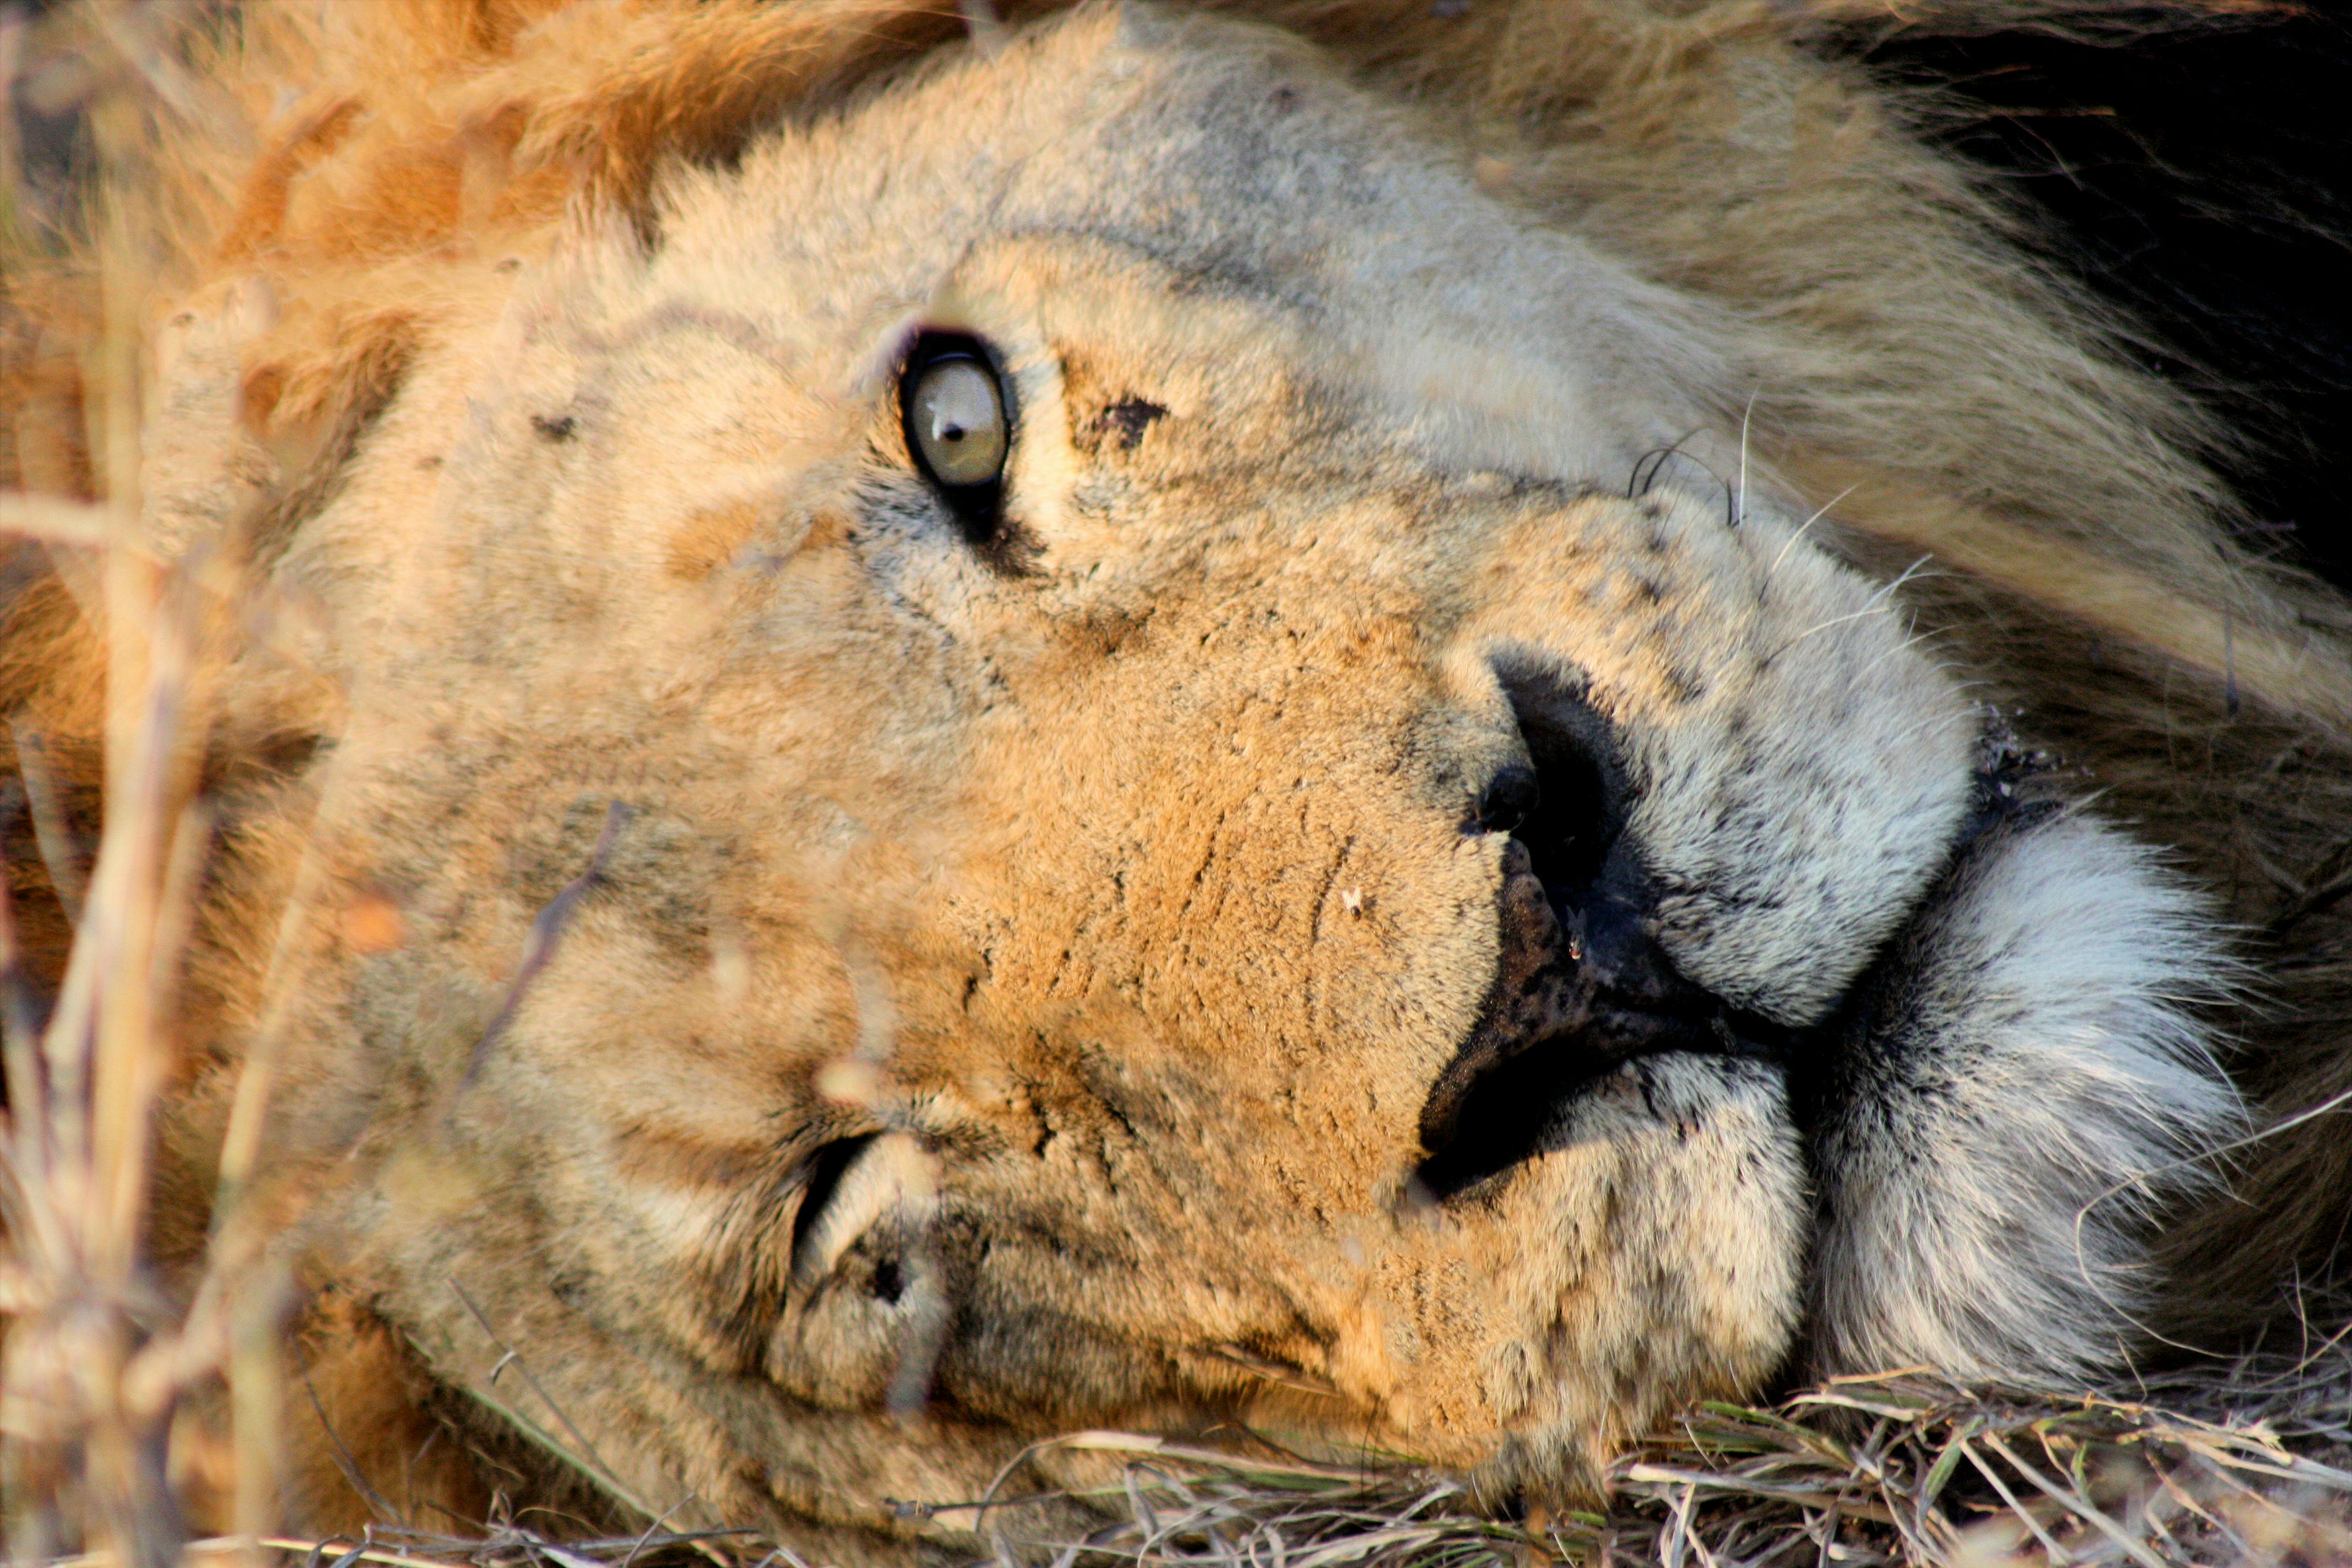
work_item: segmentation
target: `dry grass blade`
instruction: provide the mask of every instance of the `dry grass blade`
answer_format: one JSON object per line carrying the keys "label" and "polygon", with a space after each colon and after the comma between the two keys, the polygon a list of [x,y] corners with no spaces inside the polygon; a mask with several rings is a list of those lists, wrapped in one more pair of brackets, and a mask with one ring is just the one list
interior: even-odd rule
{"label": "dry grass blade", "polygon": [[[86,1546],[146,1568],[175,1563],[184,1550],[173,1479],[174,1417],[191,1389],[225,1371],[228,1341],[215,1314],[176,1315],[144,1258],[156,1107],[177,1062],[175,1014],[211,826],[197,794],[217,627],[245,594],[241,573],[216,554],[166,563],[136,544],[142,349],[149,280],[123,263],[139,250],[125,245],[96,276],[99,301],[81,438],[100,499],[33,494],[0,495],[0,530],[47,552],[105,645],[103,816],[94,847],[76,838],[59,763],[40,734],[17,728],[9,740],[19,780],[5,806],[37,840],[45,880],[73,937],[61,980],[45,1011],[25,973],[16,908],[0,909],[8,1116],[4,1141],[9,1326],[0,1380],[0,1461],[5,1461],[11,1550],[19,1560]],[[141,108],[110,97],[80,105],[101,164],[119,154]],[[10,245],[0,273],[10,283],[44,237],[15,220],[38,205],[12,184]],[[168,37],[172,18],[157,6],[131,6],[114,16],[122,26]],[[72,453],[19,452],[23,471],[76,472]],[[248,1281],[230,1271],[209,1281],[211,1300],[236,1300]],[[121,215],[101,209],[94,222],[119,226]],[[255,1454],[246,1469],[268,1470],[268,1457]],[[23,42],[10,19],[8,53]],[[158,53],[149,75],[171,68]]]}
{"label": "dry grass blade", "polygon": [[[454,1279],[448,1284],[467,1310],[502,1353],[486,1382],[489,1386],[473,1389],[474,1395],[499,1412],[505,1420],[643,1518],[658,1521],[663,1514],[632,1491],[618,1479],[534,1374],[521,1352],[508,1343],[471,1296]],[[557,1437],[536,1420],[499,1400],[490,1390],[507,1367],[512,1366],[570,1440]]]}
{"label": "dry grass blade", "polygon": [[2245,1366],[2169,1392],[2222,1418],[2122,1402],[1979,1394],[1907,1376],[1803,1392],[1776,1409],[1708,1405],[1618,1464],[1611,1509],[1514,1522],[1475,1513],[1458,1484],[1392,1460],[1350,1466],[1268,1461],[1126,1433],[1074,1434],[1064,1446],[1136,1457],[1119,1484],[1090,1497],[1115,1518],[1082,1539],[1022,1531],[1016,1519],[1027,1499],[1000,1500],[999,1555],[1074,1563],[1096,1557],[1216,1568],[1430,1564],[1522,1568],[1544,1561],[1617,1564],[2097,1563],[2148,1568],[2232,1568],[2259,1562],[2339,1562],[2352,1487],[2332,1438],[2282,1439],[2267,1422],[2279,1409],[2253,1392],[2269,1382],[2304,1397],[2315,1380],[2352,1389],[2352,1362],[2341,1358],[2281,1384],[2278,1370]]}
{"label": "dry grass blade", "polygon": [[147,1384],[126,1374],[171,1330],[157,1331],[158,1305],[141,1262],[152,1110],[172,1063],[169,1020],[204,829],[191,804],[186,738],[198,702],[194,601],[142,559],[110,556],[105,580],[112,647],[107,814],[62,985],[36,1051],[21,1044],[12,1052],[11,1232],[21,1308],[9,1332],[5,1373],[13,1479],[33,1500],[15,1520],[18,1551],[49,1549],[89,1534],[145,1568],[173,1562],[179,1550],[166,1475],[173,1387]]}
{"label": "dry grass blade", "polygon": [[52,544],[89,550],[105,550],[121,536],[117,514],[109,508],[57,497],[13,494],[0,496],[0,531]]}

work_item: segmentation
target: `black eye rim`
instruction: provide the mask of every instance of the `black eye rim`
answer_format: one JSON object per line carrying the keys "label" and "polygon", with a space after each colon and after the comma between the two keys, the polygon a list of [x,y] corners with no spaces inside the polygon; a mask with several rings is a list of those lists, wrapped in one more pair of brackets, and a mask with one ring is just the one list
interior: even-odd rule
{"label": "black eye rim", "polygon": [[[909,462],[953,513],[961,531],[973,543],[987,543],[1001,533],[1004,471],[1019,433],[1018,412],[1011,384],[993,348],[984,340],[969,332],[927,328],[919,331],[903,358],[897,383],[901,434]],[[926,458],[915,428],[912,394],[921,376],[937,365],[960,361],[975,363],[992,376],[1005,426],[1005,457],[990,480],[954,485],[940,479]]]}

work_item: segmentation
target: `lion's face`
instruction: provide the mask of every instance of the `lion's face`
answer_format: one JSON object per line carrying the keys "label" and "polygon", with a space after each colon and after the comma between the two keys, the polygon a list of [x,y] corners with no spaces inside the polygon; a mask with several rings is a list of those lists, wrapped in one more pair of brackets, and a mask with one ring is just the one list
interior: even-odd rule
{"label": "lion's face", "polygon": [[[2063,909],[2007,914],[1998,874],[1950,874],[1977,797],[1978,720],[1882,587],[1832,560],[1738,462],[1739,388],[1693,308],[1528,223],[1287,45],[1149,12],[1094,13],[943,63],[678,190],[656,247],[583,237],[527,265],[473,339],[425,363],[281,570],[328,605],[352,709],[320,779],[317,939],[282,963],[272,1026],[315,1044],[281,1099],[289,1130],[352,1172],[322,1235],[445,1377],[482,1386],[517,1348],[612,1470],[642,1492],[882,1521],[884,1497],[969,1498],[1030,1435],[1080,1425],[1252,1422],[1480,1466],[1499,1484],[1582,1489],[1610,1447],[1679,1398],[1755,1386],[1793,1347],[1816,1217],[1790,1082],[1824,1055],[1841,1005],[1927,903],[1979,921],[1990,964]],[[955,358],[959,407],[1006,410],[1002,477],[950,489],[908,447],[919,374]],[[406,942],[365,952],[333,909],[381,896],[405,910]],[[1696,428],[1726,488],[1651,456]],[[1935,969],[1934,942],[1906,939],[1906,975]]]}

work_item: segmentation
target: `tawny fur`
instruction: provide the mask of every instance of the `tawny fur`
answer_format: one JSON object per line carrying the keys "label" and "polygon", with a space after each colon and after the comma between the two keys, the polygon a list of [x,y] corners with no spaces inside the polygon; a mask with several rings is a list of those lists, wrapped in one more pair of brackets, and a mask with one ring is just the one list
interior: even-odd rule
{"label": "tawny fur", "polygon": [[[2237,549],[2200,414],[2124,363],[2123,332],[2025,260],[2011,216],[1805,31],[1832,14],[1778,5],[1520,0],[1441,16],[1419,0],[1080,9],[1019,4],[976,38],[953,4],[415,5],[247,7],[226,39],[192,47],[208,107],[244,138],[161,124],[126,160],[92,277],[160,271],[141,492],[147,548],[252,560],[293,607],[227,667],[210,773],[223,816],[155,1230],[169,1266],[199,1247],[227,1086],[257,1038],[286,1052],[265,1217],[314,1294],[297,1347],[337,1447],[299,1401],[289,1512],[318,1526],[365,1514],[340,1461],[462,1514],[536,1463],[476,1394],[518,1347],[610,1473],[683,1521],[772,1520],[847,1556],[970,1530],[970,1510],[911,1522],[884,1500],[972,1498],[1040,1432],[1115,1420],[1181,1430],[1237,1415],[1308,1443],[1370,1441],[1474,1470],[1491,1492],[1589,1493],[1609,1454],[1679,1401],[1903,1360],[2045,1385],[2111,1374],[2159,1343],[2252,1332],[2331,1260],[2352,1173],[2324,1125],[2220,1160],[2219,1142],[2352,1083],[2337,1033],[2352,678],[2342,600]],[[1463,831],[1481,780],[1522,756],[1530,681],[1607,726],[1666,951],[1708,991],[1789,1028],[1839,1027],[1842,1053],[1790,1068],[1678,1054],[1631,1063],[1575,1100],[1529,1162],[1433,1209],[1410,1191],[1419,1108],[1507,965],[1502,835]],[[1034,556],[1013,572],[957,548],[897,445],[889,355],[915,322],[983,331],[1004,353],[1023,418],[1009,480]],[[28,784],[95,817],[100,655],[67,561],[16,593],[0,670]],[[97,314],[68,271],[11,278],[13,479],[88,489],[74,362]],[[1987,831],[1982,702],[2065,761]],[[594,861],[593,894],[511,1016],[505,992],[534,915]],[[27,812],[6,842],[37,962],[63,951]],[[794,1224],[824,1146],[842,1150],[825,1214]],[[1114,405],[1160,410],[1129,441]]]}

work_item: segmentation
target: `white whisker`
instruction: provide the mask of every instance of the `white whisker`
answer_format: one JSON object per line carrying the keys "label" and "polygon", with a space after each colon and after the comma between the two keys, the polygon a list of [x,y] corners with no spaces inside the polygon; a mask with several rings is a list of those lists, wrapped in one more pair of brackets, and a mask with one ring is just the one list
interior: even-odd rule
{"label": "white whisker", "polygon": [[1934,556],[1927,554],[1920,557],[1900,574],[1874,592],[1862,608],[1818,624],[1784,643],[1769,657],[1773,660],[1803,641],[1819,633],[1846,623],[1877,615],[1895,613],[1898,607],[1884,603],[1887,596],[1908,582]]}
{"label": "white whisker", "polygon": [[1808,518],[1794,531],[1767,571],[1767,578],[1776,574],[1787,554],[1813,525],[1822,519],[1831,510],[1853,493],[1859,486],[1848,486]]}
{"label": "white whisker", "polygon": [[1746,496],[1748,476],[1749,429],[1753,408],[1758,394],[1752,390],[1744,409],[1741,422],[1738,479],[1734,500],[1734,527],[1746,521]]}

